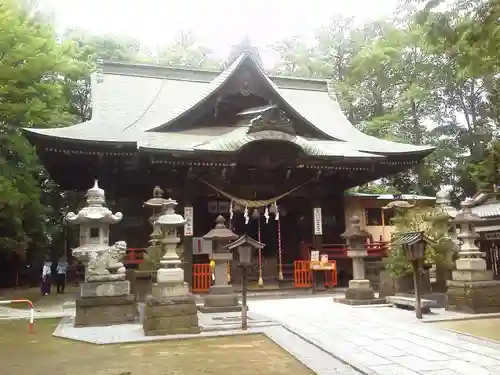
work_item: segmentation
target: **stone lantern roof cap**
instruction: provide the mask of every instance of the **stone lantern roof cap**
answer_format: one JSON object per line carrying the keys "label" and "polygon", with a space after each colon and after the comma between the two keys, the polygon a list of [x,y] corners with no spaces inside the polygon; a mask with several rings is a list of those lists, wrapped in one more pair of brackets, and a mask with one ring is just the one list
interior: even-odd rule
{"label": "stone lantern roof cap", "polygon": [[145,203],[144,201],[144,206],[151,207],[163,207],[167,201],[167,199],[163,198],[163,191],[159,186],[155,186],[153,190],[153,198],[148,199]]}
{"label": "stone lantern roof cap", "polygon": [[353,216],[349,221],[349,226],[344,233],[340,234],[342,238],[347,239],[364,238],[364,239],[368,238],[372,236],[370,233],[361,227],[361,221],[359,217],[357,216]]}
{"label": "stone lantern roof cap", "polygon": [[114,224],[120,222],[123,217],[122,213],[118,212],[114,215],[108,207],[103,206],[105,203],[105,193],[103,189],[98,186],[98,181],[95,180],[94,186],[87,191],[86,198],[87,206],[83,208],[76,214],[73,212],[68,213],[65,218],[66,222],[70,224],[80,224],[90,222],[96,222],[106,224]]}
{"label": "stone lantern roof cap", "polygon": [[216,223],[215,227],[202,237],[203,239],[210,240],[228,240],[228,241],[237,239],[239,236],[225,226],[225,221],[224,216],[220,215],[216,218],[215,223]]}
{"label": "stone lantern roof cap", "polygon": [[461,204],[462,210],[456,215],[453,221],[456,224],[463,224],[465,223],[476,224],[484,220],[477,215],[472,212],[472,208],[475,204],[474,199],[467,197]]}
{"label": "stone lantern roof cap", "polygon": [[187,220],[184,219],[183,216],[175,212],[175,207],[179,204],[174,199],[168,198],[163,205],[164,211],[162,215],[158,217],[156,223],[161,226],[171,227],[182,226],[186,224]]}
{"label": "stone lantern roof cap", "polygon": [[240,246],[246,245],[250,245],[252,247],[256,249],[261,249],[265,247],[265,244],[262,243],[252,238],[245,234],[245,235],[241,236],[236,240],[225,246],[226,249],[232,250]]}

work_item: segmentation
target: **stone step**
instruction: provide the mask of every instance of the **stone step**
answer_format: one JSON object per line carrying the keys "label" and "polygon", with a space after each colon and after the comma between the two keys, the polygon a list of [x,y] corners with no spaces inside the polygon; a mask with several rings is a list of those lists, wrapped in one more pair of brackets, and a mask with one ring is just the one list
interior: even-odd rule
{"label": "stone step", "polygon": [[[399,296],[395,295],[397,296],[392,296],[386,297],[386,302],[400,308],[409,308],[413,310],[416,308],[416,302],[417,302],[415,297],[405,296]],[[427,299],[421,299],[421,307],[424,312],[430,312],[430,309],[436,307],[436,301]]]}

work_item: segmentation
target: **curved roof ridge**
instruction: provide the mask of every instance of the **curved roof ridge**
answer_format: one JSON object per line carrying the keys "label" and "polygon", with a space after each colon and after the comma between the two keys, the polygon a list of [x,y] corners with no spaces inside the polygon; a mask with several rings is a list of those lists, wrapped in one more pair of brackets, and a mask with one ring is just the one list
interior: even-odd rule
{"label": "curved roof ridge", "polygon": [[170,119],[167,120],[161,124],[153,126],[143,130],[149,132],[153,131],[157,131],[163,129],[167,127],[174,121],[208,98],[211,95],[218,89],[232,76],[235,71],[241,64],[244,60],[245,54],[242,54],[226,69],[216,78],[211,82],[199,93],[197,97],[192,98],[191,101],[180,108],[177,109]]}
{"label": "curved roof ridge", "polygon": [[[307,154],[311,156],[326,157],[334,157],[345,156],[347,152],[349,157],[370,158],[384,158],[383,156],[359,151],[350,147],[345,143],[338,141],[322,141],[325,143],[331,142],[336,144],[328,147],[324,144],[296,135],[292,135],[275,130],[266,130],[254,133],[248,134],[248,126],[242,126],[220,136],[205,141],[194,147],[195,150],[204,151],[210,151],[231,152],[238,151],[251,143],[259,141],[281,141],[290,143],[300,148]],[[341,150],[337,147],[342,143]]]}

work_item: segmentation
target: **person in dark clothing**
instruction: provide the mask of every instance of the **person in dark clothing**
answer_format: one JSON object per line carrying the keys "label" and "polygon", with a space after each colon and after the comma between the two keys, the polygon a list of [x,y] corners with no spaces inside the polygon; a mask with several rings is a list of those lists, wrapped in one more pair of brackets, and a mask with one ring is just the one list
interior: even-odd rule
{"label": "person in dark clothing", "polygon": [[66,276],[68,267],[68,263],[65,255],[64,255],[59,258],[57,265],[56,272],[56,277],[57,293],[60,294],[64,294],[65,287],[66,281]]}
{"label": "person in dark clothing", "polygon": [[51,288],[51,273],[52,262],[48,259],[47,258],[43,265],[42,269],[41,282],[41,294],[46,296],[50,294]]}

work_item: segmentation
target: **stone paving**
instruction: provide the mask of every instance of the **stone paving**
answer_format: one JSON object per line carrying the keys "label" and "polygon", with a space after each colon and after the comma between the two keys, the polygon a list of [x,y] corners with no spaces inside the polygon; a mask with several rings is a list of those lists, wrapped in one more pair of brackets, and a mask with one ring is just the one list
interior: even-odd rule
{"label": "stone paving", "polygon": [[259,301],[250,301],[250,310],[264,316],[273,319],[292,330],[305,339],[335,356],[355,365],[370,369],[373,373],[383,375],[496,375],[500,374],[500,343],[451,332],[429,324],[424,324],[416,320],[413,312],[389,307],[353,307],[333,302],[331,297],[321,297],[304,300],[290,299]]}

